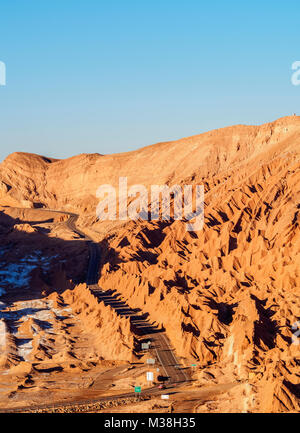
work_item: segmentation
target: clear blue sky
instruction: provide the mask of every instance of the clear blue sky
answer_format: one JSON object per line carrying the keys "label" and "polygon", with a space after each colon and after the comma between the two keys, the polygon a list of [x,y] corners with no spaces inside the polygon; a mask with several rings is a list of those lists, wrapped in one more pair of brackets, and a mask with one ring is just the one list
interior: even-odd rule
{"label": "clear blue sky", "polygon": [[300,88],[291,85],[291,64],[300,58],[300,0],[253,0],[249,2],[229,0],[206,1],[196,0],[109,0],[7,0],[0,3],[0,59],[7,65],[7,87],[0,87],[0,161],[13,151],[25,151],[61,158],[84,152],[115,153],[131,150],[159,141],[170,140],[233,124],[260,124],[295,112],[299,114]]}

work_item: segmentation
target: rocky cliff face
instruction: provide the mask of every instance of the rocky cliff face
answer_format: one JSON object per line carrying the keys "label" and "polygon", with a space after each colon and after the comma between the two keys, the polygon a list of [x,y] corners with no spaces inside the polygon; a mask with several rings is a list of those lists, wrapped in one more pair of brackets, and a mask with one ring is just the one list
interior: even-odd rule
{"label": "rocky cliff face", "polygon": [[[52,208],[76,211],[81,215],[80,223],[93,231],[102,248],[100,286],[106,289],[116,289],[132,308],[139,308],[148,313],[151,320],[163,325],[177,352],[187,364],[197,361],[199,373],[204,369],[215,377],[225,375],[229,378],[249,381],[248,410],[299,411],[299,345],[293,344],[293,326],[299,320],[300,300],[299,252],[300,192],[299,156],[300,144],[300,117],[287,117],[262,126],[235,126],[168,143],[161,143],[132,152],[115,155],[82,155],[62,161],[26,154],[12,154],[0,165],[0,203],[26,203],[30,206],[42,205]],[[203,184],[205,188],[205,217],[203,231],[187,233],[185,221],[158,221],[98,222],[95,213],[97,202],[95,192],[100,184],[110,184],[117,187],[120,175],[128,177],[128,185],[142,184],[148,187],[153,184]],[[121,334],[129,327],[124,322]],[[132,350],[132,342],[127,345]]]}

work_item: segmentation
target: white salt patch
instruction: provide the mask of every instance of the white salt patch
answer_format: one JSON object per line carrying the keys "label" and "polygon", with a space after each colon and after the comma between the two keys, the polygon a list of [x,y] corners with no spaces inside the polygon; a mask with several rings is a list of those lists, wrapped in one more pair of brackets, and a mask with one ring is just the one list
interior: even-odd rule
{"label": "white salt patch", "polygon": [[33,348],[31,339],[24,339],[24,342],[18,343],[18,356],[20,356],[24,361],[28,361],[29,360],[29,356]]}
{"label": "white salt patch", "polygon": [[[46,257],[41,255],[42,254],[40,250],[36,250],[31,254],[24,257],[20,259],[18,263],[3,263],[0,270],[0,281],[2,285],[11,285],[16,288],[20,288],[27,287],[30,282],[30,273],[39,266],[43,271],[47,271],[52,261],[58,257],[58,255],[51,256]],[[0,288],[0,296],[4,294],[5,292],[3,288]]]}
{"label": "white salt patch", "polygon": [[[38,343],[47,345],[47,334],[51,335],[55,333],[52,327],[53,321],[54,320],[53,313],[59,316],[64,316],[64,312],[69,312],[73,311],[70,307],[58,309],[53,308],[53,300],[46,301],[42,300],[33,300],[31,301],[23,301],[17,304],[19,310],[11,311],[1,311],[7,306],[2,302],[0,302],[0,325],[1,323],[1,319],[11,320],[12,322],[10,325],[12,334],[19,340],[17,344],[18,354],[24,361],[28,361],[31,352],[33,348],[32,343],[32,339],[29,339],[19,333],[19,328],[21,324],[25,322],[30,318],[32,318],[44,322],[45,327],[43,328],[44,332],[44,336],[39,337]],[[33,331],[33,335],[39,335],[38,326],[33,324],[32,329]],[[73,317],[70,313],[68,317]],[[1,327],[0,329],[0,339],[1,337]]]}
{"label": "white salt patch", "polygon": [[60,315],[65,312],[66,312],[70,313],[72,310],[72,309],[68,307],[69,308],[58,309],[54,309],[53,307],[52,311],[57,315]]}
{"label": "white salt patch", "polygon": [[4,270],[0,270],[0,276],[1,284],[7,284],[12,285],[17,288],[23,287],[28,285],[31,271],[37,266],[25,264],[18,264],[10,263],[6,265]]}

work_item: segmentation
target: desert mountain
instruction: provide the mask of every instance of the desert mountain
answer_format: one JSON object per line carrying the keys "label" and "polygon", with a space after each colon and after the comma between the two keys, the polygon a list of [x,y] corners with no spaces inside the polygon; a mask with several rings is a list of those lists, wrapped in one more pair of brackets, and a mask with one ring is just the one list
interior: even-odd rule
{"label": "desert mountain", "polygon": [[[0,204],[4,213],[12,212],[9,208],[44,208],[79,213],[79,225],[88,230],[99,243],[101,250],[99,286],[104,289],[114,290],[133,308],[138,308],[147,313],[151,321],[164,328],[178,354],[186,364],[197,362],[196,377],[200,385],[204,380],[204,372],[217,381],[232,380],[248,381],[243,401],[245,411],[299,411],[299,345],[295,344],[292,327],[300,320],[299,228],[300,216],[300,117],[292,116],[259,126],[233,126],[172,142],[155,144],[133,152],[111,155],[83,154],[62,161],[31,154],[13,153],[0,164]],[[120,176],[128,177],[128,185],[141,184],[148,188],[152,185],[200,184],[205,186],[205,210],[204,229],[198,232],[187,232],[184,221],[155,221],[99,222],[96,217],[96,189],[103,184],[110,184],[117,188]],[[134,346],[128,323],[122,322],[122,332],[112,327],[112,342],[116,341],[115,333],[120,332],[127,341],[128,352]],[[83,302],[77,288],[74,296],[68,292],[68,303]],[[95,309],[97,313],[113,317],[114,312]],[[109,340],[109,330],[105,329],[105,339]],[[114,351],[106,350],[113,357]]]}

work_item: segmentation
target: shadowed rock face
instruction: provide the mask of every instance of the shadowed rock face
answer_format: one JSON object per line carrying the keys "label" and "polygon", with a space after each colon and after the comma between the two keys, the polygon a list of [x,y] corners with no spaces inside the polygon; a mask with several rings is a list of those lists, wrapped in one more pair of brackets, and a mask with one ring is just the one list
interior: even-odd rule
{"label": "shadowed rock face", "polygon": [[[117,290],[131,308],[139,308],[148,315],[149,320],[164,327],[178,354],[190,362],[196,359],[199,367],[204,368],[216,377],[249,380],[246,410],[289,411],[299,409],[299,346],[292,344],[292,326],[300,318],[299,231],[300,176],[299,172],[300,118],[295,116],[281,119],[263,126],[235,126],[168,143],[161,143],[132,152],[114,155],[81,155],[65,160],[48,160],[43,157],[19,153],[10,155],[0,166],[0,180],[6,187],[1,188],[0,203],[15,207],[25,200],[35,206],[40,203],[46,207],[74,211],[80,214],[79,224],[93,231],[102,248],[100,286],[107,290]],[[98,186],[109,183],[117,187],[119,176],[128,176],[128,184],[203,184],[205,188],[205,221],[203,231],[187,233],[184,221],[158,222],[98,222],[95,216],[97,201],[95,195]],[[105,329],[105,337],[109,339],[109,330]]]}

